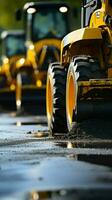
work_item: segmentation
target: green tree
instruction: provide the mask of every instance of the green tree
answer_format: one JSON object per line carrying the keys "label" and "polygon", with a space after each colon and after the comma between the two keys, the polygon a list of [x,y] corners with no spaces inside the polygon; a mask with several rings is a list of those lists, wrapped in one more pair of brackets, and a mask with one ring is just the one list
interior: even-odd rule
{"label": "green tree", "polygon": [[[23,7],[23,5],[27,2],[31,2],[31,0],[0,0],[0,27],[4,29],[15,29],[20,28],[22,27],[22,23],[20,22],[17,23],[15,17],[15,12],[17,8],[19,8]],[[69,3],[74,7],[79,9],[77,10],[80,10],[80,6],[81,0],[70,0],[68,1],[66,0],[64,1]],[[36,2],[36,0],[33,1]],[[55,0],[50,0],[53,1]]]}

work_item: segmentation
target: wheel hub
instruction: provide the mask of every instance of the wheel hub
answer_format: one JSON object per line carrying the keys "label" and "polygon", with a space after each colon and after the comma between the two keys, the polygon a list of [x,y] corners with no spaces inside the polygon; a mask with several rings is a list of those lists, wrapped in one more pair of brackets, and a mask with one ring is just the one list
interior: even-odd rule
{"label": "wheel hub", "polygon": [[73,119],[73,113],[76,106],[76,90],[74,78],[72,73],[70,72],[68,75],[67,87],[66,98],[66,109],[67,113],[68,125],[68,129],[70,129],[72,125]]}
{"label": "wheel hub", "polygon": [[53,109],[52,100],[53,102],[53,98],[52,94],[53,96],[52,92],[52,88],[51,84],[50,77],[48,77],[47,84],[47,115],[48,119],[51,119]]}

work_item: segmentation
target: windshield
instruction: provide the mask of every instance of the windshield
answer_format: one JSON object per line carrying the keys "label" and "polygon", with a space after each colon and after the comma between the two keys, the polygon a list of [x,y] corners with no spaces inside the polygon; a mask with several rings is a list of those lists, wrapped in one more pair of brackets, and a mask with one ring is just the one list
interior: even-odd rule
{"label": "windshield", "polygon": [[23,36],[13,35],[14,36],[9,35],[11,36],[7,36],[5,43],[5,49],[6,53],[5,54],[9,57],[16,55],[20,55],[25,53],[25,49],[24,38]]}
{"label": "windshield", "polygon": [[44,8],[34,14],[33,21],[33,31],[32,36],[35,41],[39,39],[46,38],[60,38],[64,37],[67,33],[68,32],[67,23],[67,13],[63,13],[61,12],[57,9],[46,9]]}

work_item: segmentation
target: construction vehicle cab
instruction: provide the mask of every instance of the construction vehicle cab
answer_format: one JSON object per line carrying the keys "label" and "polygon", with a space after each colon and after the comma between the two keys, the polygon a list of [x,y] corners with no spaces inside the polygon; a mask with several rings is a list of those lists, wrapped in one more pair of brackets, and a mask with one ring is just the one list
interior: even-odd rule
{"label": "construction vehicle cab", "polygon": [[[63,3],[58,3],[44,2],[32,3],[34,2],[25,4],[22,12],[23,16],[25,32],[26,34],[26,46],[27,50],[25,62],[22,64],[21,68],[25,66],[29,66],[31,67],[33,71],[32,75],[33,79],[32,80],[34,81],[29,83],[31,84],[26,83],[25,85],[21,86],[21,90],[24,92],[20,92],[20,87],[17,88],[19,88],[17,96],[17,101],[21,102],[21,106],[22,104],[22,98],[27,100],[28,100],[29,93],[31,93],[34,89],[36,92],[35,98],[39,101],[39,97],[42,103],[42,98],[45,103],[45,93],[46,83],[47,71],[49,63],[57,61],[59,61],[60,53],[61,40],[71,29],[69,21],[70,13],[70,9],[67,4]],[[20,18],[20,12],[17,13],[17,18]],[[28,93],[27,97],[25,98],[25,91],[29,92]],[[27,67],[26,71],[28,71],[30,67]],[[20,98],[19,94],[21,93],[21,94]],[[20,82],[17,84],[20,85]]]}
{"label": "construction vehicle cab", "polygon": [[14,75],[14,71],[17,69],[15,69],[16,63],[16,61],[22,57],[25,53],[24,36],[24,32],[20,30],[19,31],[17,30],[14,30],[10,31],[3,31],[1,35],[2,51],[1,62],[2,60],[1,68],[1,72],[2,72],[6,73],[7,79],[8,80],[10,76],[10,80]]}
{"label": "construction vehicle cab", "polygon": [[[81,25],[82,23],[82,28],[72,32],[65,36],[62,41],[61,46],[61,52],[60,65],[52,64],[49,66],[47,78],[47,111],[48,125],[51,132],[55,134],[57,132],[66,132],[71,130],[73,123],[77,123],[83,120],[100,117],[108,116],[112,115],[112,61],[112,4],[110,0],[84,0],[82,8],[82,18]],[[62,76],[61,84],[59,80]],[[57,75],[58,72],[61,75]]]}
{"label": "construction vehicle cab", "polygon": [[[10,94],[15,93],[15,74],[14,76],[16,69],[16,64],[17,60],[21,58],[25,52],[24,39],[24,35],[23,31],[19,30],[11,30],[9,31],[3,31],[1,35],[1,44],[2,52],[1,59],[0,76],[0,88],[1,88],[0,92],[1,96],[1,100],[4,99],[10,101],[10,97],[8,100],[7,96],[9,93],[9,96],[11,95]],[[7,95],[5,95],[6,93]]]}
{"label": "construction vehicle cab", "polygon": [[27,22],[26,29],[26,34],[27,54],[27,58],[33,67],[35,69],[39,72],[37,77],[36,78],[37,83],[38,81],[39,80],[44,88],[46,84],[46,76],[49,63],[57,61],[59,61],[60,48],[61,40],[70,30],[70,26],[68,22],[69,8],[66,4],[60,3],[47,3],[43,2],[45,3],[34,3],[27,4],[24,6],[24,10],[26,13]]}

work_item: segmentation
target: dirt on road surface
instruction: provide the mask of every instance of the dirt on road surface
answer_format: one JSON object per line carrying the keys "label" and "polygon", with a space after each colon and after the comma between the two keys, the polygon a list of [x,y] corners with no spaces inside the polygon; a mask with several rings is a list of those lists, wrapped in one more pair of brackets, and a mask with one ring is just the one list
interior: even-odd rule
{"label": "dirt on road surface", "polygon": [[[57,199],[74,199],[83,200],[94,199],[112,199],[112,132],[110,128],[111,122],[105,120],[104,122],[100,121],[93,120],[93,124],[84,121],[80,126],[74,126],[70,134],[65,135],[57,135],[54,139],[50,134],[47,127],[47,121],[45,116],[35,116],[31,115],[17,116],[15,112],[8,113],[0,114],[0,200],[20,200]],[[86,122],[88,125],[88,133],[87,130]],[[99,127],[99,122],[103,125]]]}

